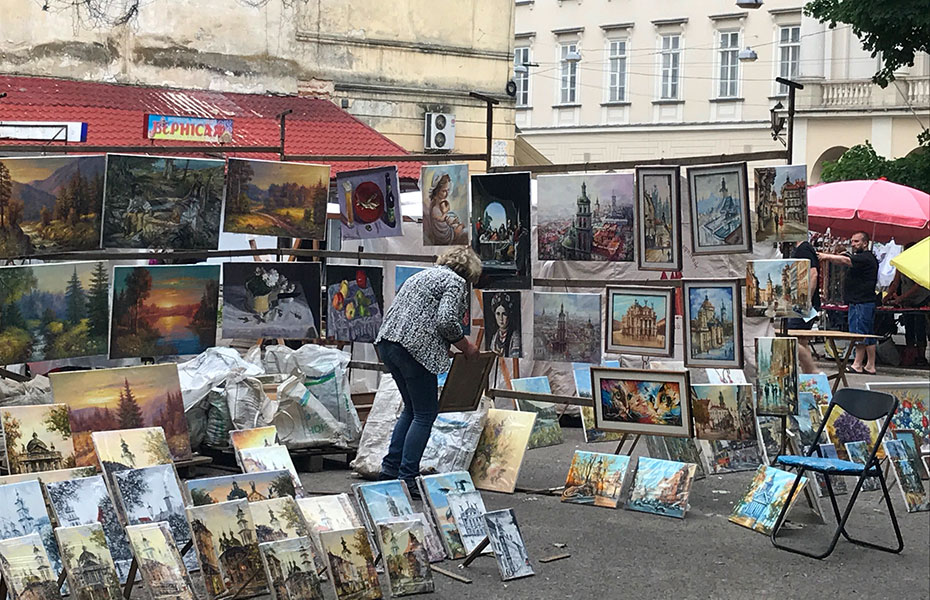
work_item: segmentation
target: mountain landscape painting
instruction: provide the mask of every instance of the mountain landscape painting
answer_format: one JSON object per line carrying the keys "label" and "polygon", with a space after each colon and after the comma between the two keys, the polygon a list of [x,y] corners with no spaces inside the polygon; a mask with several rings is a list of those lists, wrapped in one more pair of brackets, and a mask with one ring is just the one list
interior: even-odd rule
{"label": "mountain landscape painting", "polygon": [[54,252],[95,249],[100,245],[100,217],[103,198],[105,156],[46,156],[48,157],[0,158],[0,257],[5,258]]}

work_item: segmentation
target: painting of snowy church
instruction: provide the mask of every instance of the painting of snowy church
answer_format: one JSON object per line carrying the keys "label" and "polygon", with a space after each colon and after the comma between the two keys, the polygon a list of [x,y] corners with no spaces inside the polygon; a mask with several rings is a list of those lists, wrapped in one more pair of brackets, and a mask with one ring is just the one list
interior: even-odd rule
{"label": "painting of snowy church", "polygon": [[537,179],[538,251],[540,260],[585,261],[608,261],[631,262],[634,258],[633,238],[634,210],[633,186],[635,177],[631,174],[542,175]]}
{"label": "painting of snowy church", "polygon": [[323,595],[314,560],[314,550],[309,537],[299,537],[259,544],[260,553],[273,600],[323,600]]}
{"label": "painting of snowy church", "polygon": [[[36,480],[32,480],[0,486],[0,505],[6,508],[0,512],[0,540],[7,540],[33,534],[37,534],[41,544],[52,568],[53,577],[57,577],[61,570],[61,561],[58,546],[55,540],[51,523],[47,510],[40,483]],[[56,585],[56,594],[54,598],[58,598]]]}
{"label": "painting of snowy church", "polygon": [[2,411],[3,437],[6,447],[6,457],[8,469],[11,474],[34,473],[75,467],[74,449],[68,417],[68,407],[62,403],[30,406],[5,406]]}
{"label": "painting of snowy church", "polygon": [[433,592],[434,586],[430,564],[424,544],[425,530],[419,521],[403,521],[390,523],[379,523],[378,532],[392,597]]}
{"label": "painting of snowy church", "polygon": [[12,599],[47,600],[57,600],[61,598],[56,580],[57,576],[52,570],[49,559],[38,534],[34,533],[28,535],[7,539],[0,541],[0,575],[5,583]]}
{"label": "painting of snowy church", "polygon": [[526,547],[521,534],[513,509],[504,509],[485,513],[484,518],[488,537],[498,563],[502,580],[506,581],[534,575],[534,571],[530,563]]}
{"label": "painting of snowy church", "polygon": [[[734,523],[757,531],[766,535],[770,534],[776,520],[786,501],[796,476],[797,475],[765,465],[760,465],[749,488],[741,499],[735,506],[729,520]],[[806,477],[802,477],[801,481],[795,493],[795,497],[792,501],[799,495],[808,481]]]}
{"label": "painting of snowy church", "polygon": [[534,292],[534,317],[533,322],[535,359],[562,362],[579,362],[599,364],[601,360],[601,294],[585,294]]}
{"label": "painting of snowy church", "polygon": [[56,528],[55,534],[58,541],[73,600],[121,600],[122,596],[119,579],[107,544],[103,528],[100,523],[95,522],[91,524]]}
{"label": "painting of snowy church", "polygon": [[159,522],[128,526],[126,530],[133,552],[136,558],[143,583],[148,589],[151,600],[195,600],[192,583],[188,572],[183,564],[167,523]]}
{"label": "painting of snowy church", "polygon": [[807,240],[808,232],[807,175],[807,165],[781,165],[755,169],[755,206],[756,220],[754,235],[756,242],[778,242]]}
{"label": "painting of snowy church", "polygon": [[746,163],[706,167],[694,167],[687,170],[689,189],[693,255],[713,255],[727,253],[745,253],[751,251],[750,218]]}

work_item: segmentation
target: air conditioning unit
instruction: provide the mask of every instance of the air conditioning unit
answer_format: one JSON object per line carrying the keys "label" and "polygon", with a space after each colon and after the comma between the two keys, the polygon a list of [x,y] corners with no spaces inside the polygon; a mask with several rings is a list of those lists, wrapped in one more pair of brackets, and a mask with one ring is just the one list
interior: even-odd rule
{"label": "air conditioning unit", "polygon": [[445,150],[450,151],[454,148],[455,138],[455,117],[453,114],[441,113],[425,113],[424,149],[429,150]]}

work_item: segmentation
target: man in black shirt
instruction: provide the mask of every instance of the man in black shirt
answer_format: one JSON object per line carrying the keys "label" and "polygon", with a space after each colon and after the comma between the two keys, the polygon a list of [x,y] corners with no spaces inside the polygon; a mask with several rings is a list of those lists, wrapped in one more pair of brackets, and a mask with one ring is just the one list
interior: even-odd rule
{"label": "man in black shirt", "polygon": [[[852,256],[821,253],[817,254],[820,261],[831,262],[848,266],[844,287],[844,299],[848,306],[849,333],[872,334],[874,330],[874,317],[876,305],[876,288],[879,265],[875,256],[868,248],[870,238],[868,234],[860,231],[852,235],[851,246],[853,252]],[[857,373],[875,374],[876,342],[873,338],[857,344],[855,358],[850,368]]]}
{"label": "man in black shirt", "polygon": [[[819,262],[818,255],[809,241],[805,240],[797,243],[791,254],[792,259],[809,259],[809,291],[812,305],[815,311],[819,311],[821,307],[819,284]],[[799,361],[802,373],[811,374],[818,372],[810,351],[808,338],[799,338]],[[817,318],[813,317],[808,320],[795,317],[788,320],[788,329],[802,329],[811,330]]]}

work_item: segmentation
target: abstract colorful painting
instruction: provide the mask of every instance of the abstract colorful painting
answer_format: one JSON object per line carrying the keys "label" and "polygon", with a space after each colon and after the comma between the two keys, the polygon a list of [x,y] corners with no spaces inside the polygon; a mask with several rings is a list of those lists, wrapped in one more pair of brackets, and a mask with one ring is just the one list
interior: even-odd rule
{"label": "abstract colorful painting", "polygon": [[223,337],[242,339],[276,338],[289,339],[316,339],[321,337],[321,263],[311,262],[276,262],[252,263],[223,263]]}
{"label": "abstract colorful painting", "polygon": [[58,546],[53,535],[53,530],[39,481],[26,481],[0,486],[0,506],[8,507],[0,513],[0,541],[36,533],[52,566],[52,577],[57,577],[61,571],[62,565]]}
{"label": "abstract colorful painting", "polygon": [[522,320],[521,293],[517,291],[484,291],[482,297],[485,320],[485,349],[506,358],[519,358],[524,356],[522,336]]}
{"label": "abstract colorful painting", "polygon": [[688,506],[688,499],[696,467],[694,464],[663,460],[646,457],[640,457],[626,505],[627,509],[683,519]]}
{"label": "abstract colorful painting", "polygon": [[[854,441],[845,443],[846,453],[850,461],[865,466],[868,461],[871,449],[866,441]],[[873,475],[864,479],[861,489],[863,491],[877,491],[881,489],[879,479]]]}
{"label": "abstract colorful painting", "polygon": [[531,288],[530,215],[530,174],[526,172],[512,173],[471,175],[471,246],[481,259],[483,267],[481,277],[476,287],[480,289],[505,289],[510,288],[527,289]]}
{"label": "abstract colorful painting", "polygon": [[490,543],[496,557],[502,580],[506,581],[534,575],[535,574],[530,563],[527,550],[513,509],[505,509],[485,513],[484,518]]}
{"label": "abstract colorful painting", "polygon": [[519,472],[537,413],[490,409],[484,428],[480,436],[469,470],[476,488],[510,493],[514,491]]}
{"label": "abstract colorful painting", "polygon": [[746,316],[753,317],[786,318],[786,317],[809,318],[811,311],[811,299],[809,285],[809,271],[810,261],[806,259],[777,259],[773,260],[749,260],[746,264]]}
{"label": "abstract colorful painting", "polygon": [[0,575],[5,583],[11,600],[57,600],[62,597],[57,582],[57,572],[52,569],[49,558],[38,533],[31,534],[0,540]]}
{"label": "abstract colorful painting", "polygon": [[534,292],[534,314],[533,325],[534,359],[558,362],[582,362],[596,364],[601,362],[601,294],[556,293]]}
{"label": "abstract colorful painting", "polygon": [[594,399],[595,425],[600,429],[640,434],[691,437],[691,416],[688,396],[689,382],[687,371],[674,371],[619,369],[592,367],[592,382],[598,396]]}
{"label": "abstract colorful painting", "polygon": [[309,537],[298,537],[259,544],[259,549],[265,572],[273,600],[324,600],[320,581],[315,564],[315,550]]}
{"label": "abstract colorful painting", "polygon": [[55,532],[72,596],[76,600],[122,600],[122,592],[118,575],[109,549],[104,530],[100,523],[95,522],[91,524],[56,528]]}
{"label": "abstract colorful painting", "polygon": [[760,243],[795,241],[806,241],[808,237],[807,165],[780,165],[755,169],[755,205],[756,223],[754,231],[755,242]]}
{"label": "abstract colorful painting", "polygon": [[186,480],[188,491],[194,505],[196,506],[240,499],[245,499],[251,502],[286,496],[294,497],[296,493],[293,479],[289,471],[284,469],[224,476]]}
{"label": "abstract colorful painting", "polygon": [[659,356],[672,356],[674,348],[674,288],[624,286],[607,288],[606,352]]}
{"label": "abstract colorful painting", "polygon": [[[582,425],[586,443],[617,441],[623,437],[622,433],[598,429],[595,425],[594,406],[581,406],[580,410]],[[590,365],[580,365],[576,363],[573,366],[573,374],[576,390],[576,395],[583,398],[592,398]],[[605,366],[612,366],[619,367],[619,361],[605,361]]]}
{"label": "abstract colorful painting", "polygon": [[364,526],[347,493],[300,498],[296,502],[309,527],[316,533],[327,531],[358,528]]}
{"label": "abstract colorful painting", "polygon": [[681,219],[680,196],[680,167],[659,167],[637,167],[635,172],[636,180],[636,252],[639,270],[676,271],[681,270]]}
{"label": "abstract colorful painting", "polygon": [[783,415],[798,415],[798,338],[779,337],[775,338],[761,338],[756,338],[756,360],[757,368],[756,391],[756,413],[760,415],[782,416]]}
{"label": "abstract colorful painting", "polygon": [[707,457],[710,472],[717,474],[754,470],[764,462],[764,456],[756,438],[749,440],[738,441],[718,440],[702,441],[702,445],[707,445],[704,453]]}
{"label": "abstract colorful painting", "polygon": [[[862,421],[835,404],[826,421],[825,430],[830,441],[834,445],[839,458],[845,460],[849,459],[845,446],[848,442],[867,441],[869,451],[878,441],[880,430],[879,421]],[[884,450],[879,447],[877,458],[884,459]],[[822,407],[822,413],[825,417],[827,413],[826,407]]]}
{"label": "abstract colorful painting", "polygon": [[321,545],[329,566],[330,578],[337,600],[379,600],[383,597],[377,572],[373,560],[371,548],[365,528],[361,527],[346,530],[324,531],[319,534]]}
{"label": "abstract colorful painting", "polygon": [[623,482],[631,457],[622,455],[599,453],[576,450],[569,470],[561,497],[562,502],[600,506],[610,508],[616,508],[619,502]]}
{"label": "abstract colorful painting", "polygon": [[420,184],[423,205],[422,210],[423,218],[422,229],[424,246],[468,245],[469,219],[468,207],[469,191],[468,164],[446,164],[444,165],[425,165],[421,166]]}
{"label": "abstract colorful painting", "polygon": [[891,394],[898,399],[899,405],[892,418],[889,428],[893,431],[900,429],[909,429],[916,432],[920,441],[920,445],[930,445],[930,381],[910,381],[908,382],[896,382],[866,383],[867,389]]}
{"label": "abstract colorful painting", "polygon": [[192,265],[162,266],[114,266],[109,356],[111,359],[199,354],[216,343],[219,279],[220,265]]}
{"label": "abstract colorful painting", "polygon": [[95,432],[91,434],[94,451],[105,474],[111,475],[120,471],[159,465],[170,465],[174,462],[161,427],[144,428]]}
{"label": "abstract colorful painting", "polygon": [[68,415],[68,407],[64,404],[48,404],[44,405],[5,406],[1,410],[6,464],[9,474],[19,474],[73,468],[75,464],[74,449]]}
{"label": "abstract colorful painting", "polygon": [[[827,406],[832,399],[832,391],[828,380],[826,374],[821,372],[817,374],[811,374],[799,373],[799,380],[798,389],[799,393],[803,393],[808,392],[813,394],[818,405],[821,406]],[[867,387],[874,384],[866,383]]]}
{"label": "abstract colorful painting", "polygon": [[684,364],[689,367],[743,369],[743,343],[740,286],[737,280],[684,280],[683,289]]}
{"label": "abstract colorful painting", "polygon": [[[766,465],[761,465],[756,472],[753,479],[744,495],[735,505],[729,521],[770,536],[776,521],[788,498],[792,486],[796,478],[796,474],[788,472]],[[806,477],[802,477],[791,503],[795,501],[808,481]]]}
{"label": "abstract colorful painting", "polygon": [[691,406],[695,427],[695,433],[698,438],[709,440],[729,440],[736,441],[757,439],[753,406],[752,386],[748,384],[714,385],[710,384],[694,384],[691,389],[692,393]]}
{"label": "abstract colorful painting", "polygon": [[227,165],[224,231],[229,232],[303,239],[321,240],[325,239],[325,227],[330,178],[330,166],[290,162],[229,158]]}
{"label": "abstract colorful painting", "polygon": [[573,261],[609,261],[632,262],[634,258],[634,178],[632,174],[573,174],[569,175],[545,175],[537,177],[538,260]]}
{"label": "abstract colorful painting", "polygon": [[377,528],[382,552],[382,557],[388,577],[391,596],[396,597],[424,593],[433,593],[434,587],[430,565],[423,542],[425,533],[419,521],[403,521],[392,523],[380,523]]}
{"label": "abstract colorful painting", "polygon": [[[563,440],[562,430],[559,424],[559,413],[554,403],[516,399],[517,410],[535,412],[537,415],[527,448],[531,449],[561,444]],[[516,391],[550,394],[551,390],[548,377],[542,375],[541,377],[517,378],[511,380],[512,389]]]}
{"label": "abstract colorful painting", "polygon": [[453,522],[459,537],[462,546],[463,556],[471,553],[483,540],[488,535],[483,516],[487,512],[480,492],[473,490],[451,492],[447,494],[447,515]]}
{"label": "abstract colorful painting", "polygon": [[752,249],[747,174],[746,163],[687,168],[687,174],[689,185],[692,255],[712,255],[730,253],[749,253]]}
{"label": "abstract colorful painting", "polygon": [[346,266],[342,265],[327,265],[325,273],[327,296],[327,338],[344,341],[373,343],[376,338],[382,322],[384,302],[383,297],[383,275],[381,267]]}
{"label": "abstract colorful painting", "polygon": [[182,561],[167,523],[157,522],[127,526],[126,531],[130,545],[138,563],[139,572],[152,600],[195,600],[196,596],[189,574]]}
{"label": "abstract colorful painting", "polygon": [[0,364],[12,364],[99,355],[107,354],[107,336],[109,324],[109,270],[105,262],[69,262],[50,264],[0,267],[0,302],[4,307],[3,317],[0,321]]}
{"label": "abstract colorful painting", "polygon": [[396,166],[350,171],[343,171],[336,176],[336,194],[338,198],[341,218],[341,236],[342,240],[403,236],[399,180]]}
{"label": "abstract colorful painting", "polygon": [[915,512],[930,511],[930,502],[927,497],[926,489],[921,481],[920,474],[920,467],[914,459],[908,452],[902,440],[883,440],[883,447],[894,469],[908,512]]}
{"label": "abstract colorful painting", "polygon": [[249,448],[242,449],[239,454],[243,469],[247,473],[253,474],[264,471],[270,471],[287,470],[290,474],[293,481],[297,497],[303,496],[303,488],[298,474],[288,450],[285,446],[275,445],[277,446]]}
{"label": "abstract colorful painting", "polygon": [[293,497],[285,496],[249,503],[249,507],[255,527],[258,541],[260,543],[309,535],[309,530]]}
{"label": "abstract colorful painting", "polygon": [[49,374],[53,397],[57,402],[68,404],[70,425],[78,465],[91,466],[96,464],[90,432],[147,427],[162,427],[174,460],[185,460],[191,457],[190,441],[176,364],[168,364],[54,373]]}

